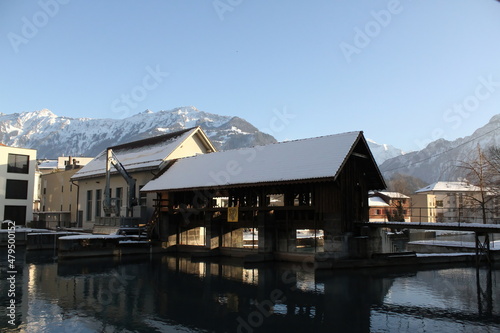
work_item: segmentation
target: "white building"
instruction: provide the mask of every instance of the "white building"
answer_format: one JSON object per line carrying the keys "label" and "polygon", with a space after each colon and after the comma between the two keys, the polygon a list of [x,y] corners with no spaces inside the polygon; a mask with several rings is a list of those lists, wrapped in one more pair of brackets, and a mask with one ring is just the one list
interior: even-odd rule
{"label": "white building", "polygon": [[12,220],[18,225],[24,225],[28,222],[33,220],[33,212],[35,184],[36,158],[36,150],[32,149],[10,147],[0,144],[0,218],[3,220]]}
{"label": "white building", "polygon": [[495,223],[499,216],[498,211],[497,200],[491,200],[487,192],[485,201],[481,197],[481,188],[463,181],[448,182],[444,181],[439,181],[416,191],[416,195],[429,195],[433,196],[433,201],[434,207],[431,207],[435,213],[434,218],[436,222],[460,222],[483,223],[483,218],[479,203],[482,201],[486,202],[486,206],[488,223]]}

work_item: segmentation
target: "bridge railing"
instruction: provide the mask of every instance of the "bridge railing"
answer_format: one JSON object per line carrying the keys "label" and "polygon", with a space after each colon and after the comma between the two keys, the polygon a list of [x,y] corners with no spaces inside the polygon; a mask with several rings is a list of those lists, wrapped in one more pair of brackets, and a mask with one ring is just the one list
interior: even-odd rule
{"label": "bridge railing", "polygon": [[[486,210],[486,221],[483,221],[483,218],[481,209],[473,208],[423,207],[413,207],[409,208],[405,208],[402,213],[405,222],[439,222],[443,223],[450,222],[479,223],[496,224],[500,224],[500,207]],[[394,217],[399,218],[402,223],[402,219],[395,207],[382,208],[370,207],[369,221],[376,222],[382,222],[395,221]]]}

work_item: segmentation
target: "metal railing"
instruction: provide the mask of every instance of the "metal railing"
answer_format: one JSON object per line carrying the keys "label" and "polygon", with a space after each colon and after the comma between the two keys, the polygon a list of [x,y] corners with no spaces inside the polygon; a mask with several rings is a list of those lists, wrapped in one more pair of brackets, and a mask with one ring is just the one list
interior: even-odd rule
{"label": "metal railing", "polygon": [[[500,207],[486,210],[486,221],[483,221],[483,216],[481,208],[462,208],[442,207],[411,207],[406,209],[404,216],[405,222],[438,222],[442,223],[451,222],[477,223],[500,224]],[[386,222],[390,221],[389,215],[393,215],[395,208],[389,208],[389,214],[386,213],[386,209],[380,209],[380,214],[375,214],[373,208],[370,210],[369,221],[378,222]]]}

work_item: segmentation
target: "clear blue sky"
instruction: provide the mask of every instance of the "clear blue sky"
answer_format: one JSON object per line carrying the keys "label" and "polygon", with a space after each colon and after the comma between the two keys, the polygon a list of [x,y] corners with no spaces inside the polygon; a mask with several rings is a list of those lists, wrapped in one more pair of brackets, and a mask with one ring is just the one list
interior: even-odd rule
{"label": "clear blue sky", "polygon": [[[358,0],[299,1],[291,0],[125,1],[40,0],[36,1],[0,1],[0,61],[2,68],[0,79],[0,112],[11,113],[49,109],[59,116],[101,118],[123,118],[148,109],[156,111],[191,105],[208,112],[242,117],[281,140],[303,138],[361,129],[368,138],[407,150],[420,149],[427,142],[441,137],[452,139],[470,134],[500,111],[500,2],[493,0],[410,0],[392,1]],[[288,118],[280,119],[276,113],[286,113]]]}

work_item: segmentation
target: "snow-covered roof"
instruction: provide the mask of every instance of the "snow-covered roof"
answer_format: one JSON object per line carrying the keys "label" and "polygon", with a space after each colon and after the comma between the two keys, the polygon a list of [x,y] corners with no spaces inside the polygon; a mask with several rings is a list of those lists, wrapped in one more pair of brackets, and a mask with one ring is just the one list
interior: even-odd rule
{"label": "snow-covered roof", "polygon": [[[364,136],[358,131],[307,139],[298,140],[240,149],[231,150],[185,158],[177,160],[164,174],[149,182],[143,187],[142,191],[175,190],[235,185],[326,178],[335,178],[358,140]],[[373,163],[375,169],[377,164]]]}
{"label": "snow-covered roof", "polygon": [[439,181],[429,185],[423,188],[416,191],[416,193],[435,192],[479,192],[480,188],[474,185],[470,184],[466,182],[451,182]]}
{"label": "snow-covered roof", "polygon": [[389,206],[382,198],[378,197],[369,197],[368,200],[369,206],[372,207],[387,207]]}
{"label": "snow-covered roof", "polygon": [[56,160],[45,160],[41,162],[38,164],[38,168],[41,169],[57,169],[58,167],[58,161]]}
{"label": "snow-covered roof", "polygon": [[78,234],[80,235],[76,235],[64,236],[58,238],[61,240],[70,240],[89,239],[125,239],[128,237],[123,235],[110,234],[106,235],[94,234]]}
{"label": "snow-covered roof", "polygon": [[[152,169],[160,166],[163,161],[168,159],[168,156],[186,139],[200,128],[196,127],[159,136],[110,147],[126,170],[130,172],[145,169]],[[105,175],[106,163],[106,149],[71,177],[73,179],[79,179],[101,175]]]}
{"label": "snow-covered roof", "polygon": [[397,192],[381,191],[379,191],[377,192],[388,197],[392,199],[409,199],[409,196],[407,196],[401,193]]}

